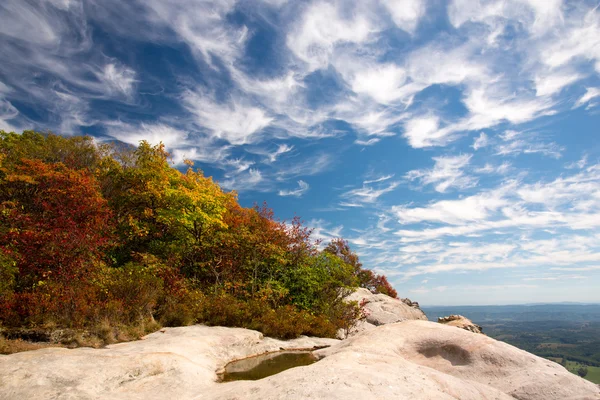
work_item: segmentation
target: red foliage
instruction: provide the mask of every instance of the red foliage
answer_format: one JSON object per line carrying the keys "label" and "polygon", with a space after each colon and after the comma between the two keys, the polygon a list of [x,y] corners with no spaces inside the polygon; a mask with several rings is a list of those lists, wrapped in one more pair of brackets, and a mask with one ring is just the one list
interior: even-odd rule
{"label": "red foliage", "polygon": [[397,299],[397,292],[388,281],[385,275],[378,275],[370,270],[362,268],[362,264],[359,262],[359,258],[357,254],[351,250],[347,241],[341,238],[334,238],[328,245],[324,250],[324,251],[337,256],[345,262],[353,267],[355,275],[358,281],[358,285],[369,290],[373,293],[381,293]]}
{"label": "red foliage", "polygon": [[375,293],[382,293],[394,298],[398,298],[397,292],[387,280],[386,276],[382,275],[375,275],[372,284],[375,289]]}
{"label": "red foliage", "polygon": [[2,225],[0,232],[0,246],[16,259],[19,270],[19,284],[29,286],[39,280],[55,280],[68,281],[89,273],[94,264],[102,255],[102,249],[110,243],[110,211],[101,195],[95,178],[86,171],[69,169],[60,163],[49,164],[36,160],[25,160],[11,171],[7,171],[5,180],[0,187],[0,221]]}

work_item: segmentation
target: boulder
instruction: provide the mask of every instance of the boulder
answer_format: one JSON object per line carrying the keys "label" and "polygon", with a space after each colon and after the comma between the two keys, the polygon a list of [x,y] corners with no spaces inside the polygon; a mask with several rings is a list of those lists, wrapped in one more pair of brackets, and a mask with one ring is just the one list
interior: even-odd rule
{"label": "boulder", "polygon": [[483,330],[480,325],[475,324],[467,318],[461,315],[451,315],[444,317],[438,317],[438,323],[445,324],[449,326],[453,326],[475,333],[483,334]]}
{"label": "boulder", "polygon": [[[404,399],[516,399],[525,400],[600,399],[600,391],[597,386],[574,375],[559,365],[483,335],[475,335],[460,329],[422,320],[407,320],[403,322],[384,325],[359,333],[344,341],[303,337],[292,341],[281,341],[264,337],[258,332],[237,328],[195,326],[165,329],[147,336],[144,340],[108,346],[104,349],[44,349],[0,357],[0,398],[5,399],[193,399],[346,399],[350,398],[371,399],[389,398]],[[313,352],[321,360],[309,366],[293,368],[257,381],[218,382],[217,373],[229,361],[280,349],[313,348],[332,345]]]}
{"label": "boulder", "polygon": [[357,323],[349,332],[340,331],[337,336],[342,339],[346,337],[362,331],[371,329],[377,326],[408,320],[428,320],[423,311],[418,307],[418,303],[405,299],[399,300],[383,294],[372,294],[368,289],[360,288],[345,298],[348,301],[355,301],[363,307],[365,318]]}

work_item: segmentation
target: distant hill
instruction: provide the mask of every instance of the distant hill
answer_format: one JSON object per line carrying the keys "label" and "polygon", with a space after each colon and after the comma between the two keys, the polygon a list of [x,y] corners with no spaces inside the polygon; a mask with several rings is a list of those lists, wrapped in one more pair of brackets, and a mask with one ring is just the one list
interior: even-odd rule
{"label": "distant hill", "polygon": [[459,314],[464,315],[476,323],[480,324],[491,321],[568,321],[573,322],[577,321],[600,322],[600,304],[556,303],[558,304],[539,304],[517,305],[485,306],[445,306],[421,307],[430,320],[437,321],[437,318],[453,314]]}

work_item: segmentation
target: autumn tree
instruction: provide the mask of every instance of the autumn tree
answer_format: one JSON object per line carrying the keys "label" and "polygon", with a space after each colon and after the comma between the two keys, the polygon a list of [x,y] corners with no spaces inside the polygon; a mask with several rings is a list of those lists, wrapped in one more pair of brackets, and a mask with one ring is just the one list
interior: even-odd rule
{"label": "autumn tree", "polygon": [[397,299],[397,293],[384,275],[379,275],[370,270],[362,268],[362,263],[360,263],[358,255],[353,251],[351,249],[348,242],[341,238],[335,238],[327,245],[323,251],[337,256],[346,263],[352,267],[354,276],[357,280],[359,286],[367,289],[373,293],[381,293]]}
{"label": "autumn tree", "polygon": [[[88,284],[98,270],[106,248],[112,244],[110,221],[111,214],[106,202],[101,196],[98,185],[93,175],[86,171],[70,169],[61,163],[50,164],[37,160],[22,159],[20,164],[2,168],[2,180],[0,187],[0,246],[4,259],[8,258],[19,269],[15,277],[14,290],[22,299],[20,314],[24,316],[41,311],[32,308],[47,308],[50,312],[61,313],[72,319],[82,305],[88,308],[91,294]],[[31,300],[27,307],[25,299]]]}
{"label": "autumn tree", "polygon": [[15,165],[20,163],[22,159],[38,160],[48,163],[61,163],[70,168],[77,169],[85,169],[92,172],[106,155],[110,146],[106,145],[97,145],[92,137],[86,136],[64,137],[50,133],[42,133],[31,131],[25,131],[21,134],[9,133],[0,130],[0,151],[5,159],[5,165]]}
{"label": "autumn tree", "polygon": [[102,257],[102,252],[110,242],[110,211],[105,200],[101,196],[97,182],[90,173],[71,169],[60,163],[48,164],[38,160],[22,160],[21,164],[10,170],[3,168],[4,178],[0,186],[0,217],[3,227],[0,236],[0,243],[7,253],[17,259],[20,272],[20,280],[27,286],[37,280],[52,279],[69,280],[79,276],[93,261]]}
{"label": "autumn tree", "polygon": [[235,192],[225,193],[218,184],[188,163],[185,172],[173,168],[165,147],[143,141],[136,147],[123,144],[97,144],[91,137],[68,137],[29,131],[20,134],[0,132],[0,324],[9,325],[76,327],[96,330],[99,323],[110,342],[114,326],[139,327],[156,326],[156,321],[170,326],[196,322],[249,327],[284,338],[305,334],[333,336],[339,328],[348,329],[360,312],[358,305],[345,303],[344,298],[357,284],[376,293],[396,294],[386,278],[363,268],[357,256],[343,239],[335,239],[321,253],[311,231],[297,216],[290,221],[280,221],[266,204],[249,208],[240,206]]}
{"label": "autumn tree", "polygon": [[100,178],[103,183],[103,192],[115,214],[121,244],[117,250],[116,257],[118,263],[126,262],[136,253],[150,253],[176,263],[185,259],[193,263],[192,253],[196,251],[207,234],[216,227],[223,227],[222,215],[225,211],[225,204],[230,196],[226,194],[209,178],[204,177],[201,173],[190,168],[183,174],[169,165],[167,152],[162,144],[153,146],[143,140],[137,149],[125,157],[121,154],[121,160],[107,160],[100,165]]}

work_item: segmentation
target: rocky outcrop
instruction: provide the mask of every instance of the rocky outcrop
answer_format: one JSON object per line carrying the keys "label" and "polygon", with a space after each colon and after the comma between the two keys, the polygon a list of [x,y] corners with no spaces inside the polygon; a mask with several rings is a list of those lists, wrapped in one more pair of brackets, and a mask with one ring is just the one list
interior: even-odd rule
{"label": "rocky outcrop", "polygon": [[[149,335],[144,340],[110,346],[104,349],[45,349],[0,357],[0,398],[5,399],[205,399],[346,399],[350,398],[371,399],[389,398],[404,399],[510,399],[531,400],[600,399],[600,391],[595,385],[572,374],[559,365],[483,335],[475,335],[460,329],[422,320],[408,320],[374,328],[360,333],[344,341],[304,338],[286,342],[263,337],[260,333],[244,329],[198,326],[171,328]],[[282,348],[308,348],[330,344],[330,348],[314,351],[321,360],[309,366],[293,368],[261,380],[218,383],[216,372],[231,360]]]}
{"label": "rocky outcrop", "polygon": [[393,298],[383,294],[372,294],[368,289],[360,288],[346,298],[351,301],[356,301],[363,306],[366,314],[366,321],[376,326],[407,320],[427,320],[426,314],[418,308],[418,303],[414,306],[415,302],[410,305],[401,300]]}
{"label": "rocky outcrop", "polygon": [[461,315],[451,315],[444,317],[438,317],[438,323],[456,327],[475,333],[483,334],[483,330],[481,326],[475,324],[467,318]]}
{"label": "rocky outcrop", "polygon": [[378,326],[408,320],[428,320],[423,311],[418,307],[418,303],[405,299],[399,300],[383,294],[373,294],[368,289],[360,288],[345,298],[348,301],[355,301],[362,307],[365,317],[347,332],[340,330],[338,337],[342,339],[362,331],[372,329]]}
{"label": "rocky outcrop", "polygon": [[415,308],[420,310],[419,303],[415,301],[411,301],[411,300],[407,298],[403,298],[399,300],[403,301],[402,302],[410,307]]}

